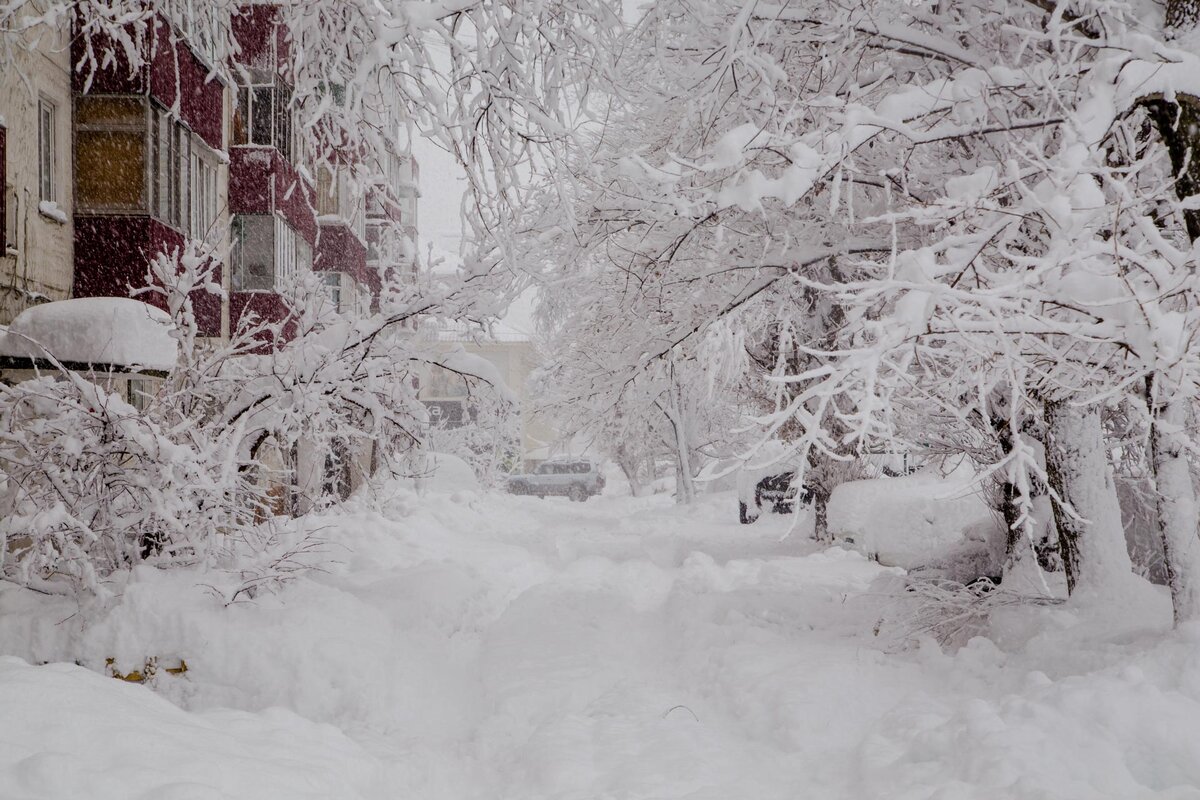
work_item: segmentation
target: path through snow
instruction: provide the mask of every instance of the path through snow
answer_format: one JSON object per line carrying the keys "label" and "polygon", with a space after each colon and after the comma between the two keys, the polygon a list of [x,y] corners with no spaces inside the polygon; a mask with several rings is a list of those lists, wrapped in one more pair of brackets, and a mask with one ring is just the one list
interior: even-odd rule
{"label": "path through snow", "polygon": [[[276,596],[224,608],[196,576],[141,569],[114,608],[86,630],[61,621],[71,608],[0,584],[0,649],[31,661],[136,662],[147,654],[187,656],[188,676],[158,680],[157,691],[194,714],[181,714],[139,688],[100,679],[74,667],[31,668],[15,660],[0,662],[0,707],[17,710],[0,730],[0,798],[68,797],[68,790],[37,792],[45,755],[91,746],[92,760],[55,759],[56,786],[84,785],[99,760],[118,786],[131,753],[103,735],[113,716],[127,715],[133,730],[170,741],[171,758],[137,780],[138,793],[88,793],[88,797],[337,797],[394,797],[455,800],[662,798],[773,800],[777,798],[1200,798],[1200,635],[1190,630],[1164,637],[1159,615],[1102,631],[1063,608],[1031,612],[1006,627],[1008,653],[981,638],[951,656],[932,646],[889,654],[874,630],[886,602],[876,580],[890,571],[842,549],[819,550],[783,516],[740,527],[729,495],[681,511],[662,499],[597,498],[585,504],[471,493],[423,498],[397,490],[318,521],[343,558],[329,573],[312,573]],[[247,740],[289,741],[291,748],[262,747],[220,774],[213,730]],[[64,717],[91,734],[60,745]],[[302,765],[311,794],[298,793],[288,758]],[[154,794],[156,773],[164,786],[192,787]]]}

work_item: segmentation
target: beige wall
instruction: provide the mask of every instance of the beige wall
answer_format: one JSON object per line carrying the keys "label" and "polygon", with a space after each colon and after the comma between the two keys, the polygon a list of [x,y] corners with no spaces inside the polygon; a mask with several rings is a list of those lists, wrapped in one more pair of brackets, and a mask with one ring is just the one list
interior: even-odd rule
{"label": "beige wall", "polygon": [[[0,116],[4,119],[7,140],[6,175],[8,203],[13,204],[12,190],[16,193],[17,223],[14,242],[9,242],[9,251],[0,256],[0,324],[7,324],[24,308],[42,301],[68,298],[73,274],[73,230],[70,220],[73,212],[72,157],[72,104],[67,33],[39,26],[26,35],[30,38],[41,36],[36,54],[17,49],[13,63],[0,65]],[[56,159],[54,181],[56,202],[69,221],[63,224],[39,212],[38,131],[38,98],[48,98],[56,107]]]}
{"label": "beige wall", "polygon": [[[461,345],[466,352],[482,356],[497,368],[509,389],[516,395],[520,404],[522,421],[523,453],[527,459],[537,450],[556,443],[560,437],[558,433],[534,408],[534,401],[529,392],[528,380],[536,364],[536,356],[532,343],[528,341],[517,340],[496,342],[448,342],[444,345],[447,349]],[[430,373],[422,381],[422,388],[419,396],[421,400],[454,399],[465,396],[460,379],[444,379]]]}

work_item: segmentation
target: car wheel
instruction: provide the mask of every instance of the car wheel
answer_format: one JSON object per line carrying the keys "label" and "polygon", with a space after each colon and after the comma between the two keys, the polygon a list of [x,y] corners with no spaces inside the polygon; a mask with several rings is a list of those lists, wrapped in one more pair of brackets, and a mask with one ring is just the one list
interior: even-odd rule
{"label": "car wheel", "polygon": [[742,524],[750,524],[756,521],[759,516],[756,514],[752,515],[748,506],[745,502],[739,502],[739,522]]}
{"label": "car wheel", "polygon": [[588,498],[588,494],[585,488],[579,485],[575,485],[570,488],[568,495],[571,501],[578,502],[585,502]]}

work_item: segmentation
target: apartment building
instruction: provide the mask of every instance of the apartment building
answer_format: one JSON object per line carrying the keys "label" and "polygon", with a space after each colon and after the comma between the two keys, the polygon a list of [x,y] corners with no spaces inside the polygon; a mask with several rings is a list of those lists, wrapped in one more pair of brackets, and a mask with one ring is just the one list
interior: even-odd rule
{"label": "apartment building", "polygon": [[[316,158],[298,127],[292,89],[283,78],[291,55],[278,5],[249,3],[222,20],[212,4],[177,0],[153,20],[135,71],[119,46],[111,49],[116,56],[94,70],[71,68],[90,57],[85,39],[66,30],[31,30],[39,44],[31,51],[17,51],[18,61],[0,77],[0,176],[4,225],[0,257],[0,326],[29,305],[70,297],[124,296],[145,283],[147,263],[157,254],[181,247],[186,239],[206,240],[223,259],[220,275],[228,300],[206,293],[194,298],[202,335],[225,338],[249,312],[269,321],[285,322],[289,311],[281,293],[289,277],[306,270],[322,274],[332,301],[343,309],[376,304],[384,274],[415,270],[417,164],[396,149],[383,155],[382,178],[364,189],[351,179],[352,160],[332,152]],[[239,51],[235,70],[215,71],[217,31],[229,25]],[[219,75],[236,74],[239,85],[228,85]]]}
{"label": "apartment building", "polygon": [[71,296],[74,250],[72,218],[74,210],[72,143],[72,97],[69,31],[32,28],[24,36],[39,43],[36,51],[14,49],[14,61],[8,69],[0,70],[0,268],[0,325],[7,325],[19,312],[32,305]]}
{"label": "apartment building", "polygon": [[[178,250],[189,237],[216,243],[228,228],[226,188],[231,177],[225,154],[229,87],[211,76],[216,18],[191,14],[173,19],[157,15],[142,46],[143,67],[134,71],[119,63],[110,68],[72,71],[73,121],[74,260],[72,297],[128,296],[131,287],[145,286],[148,261],[159,253]],[[230,329],[229,310],[218,295],[202,292],[193,297],[201,336],[227,337]],[[73,36],[70,55],[76,64],[85,57],[85,38]],[[221,270],[221,282],[228,288],[227,270]]]}
{"label": "apartment building", "polygon": [[[142,50],[133,62],[124,47],[41,25],[28,31],[37,47],[16,51],[15,69],[0,70],[0,219],[0,326],[6,326],[28,307],[60,300],[105,297],[127,298],[146,283],[149,261],[194,239],[208,243],[219,260],[217,275],[225,296],[199,291],[192,297],[201,336],[225,339],[249,316],[281,324],[281,336],[262,347],[280,347],[295,335],[296,324],[284,295],[295,275],[311,272],[321,276],[329,302],[344,311],[377,307],[384,276],[416,272],[417,164],[394,147],[384,153],[380,179],[366,187],[352,177],[356,164],[347,153],[315,153],[300,127],[293,90],[285,79],[292,54],[278,5],[249,2],[229,14],[202,0],[169,0],[149,24],[146,36],[133,39]],[[28,350],[17,347],[13,353],[0,352],[0,380],[18,380],[28,373]],[[375,128],[400,132],[394,103],[379,102]],[[219,64],[218,33],[232,31],[237,63]],[[136,365],[113,363],[94,365],[109,374],[127,372]],[[279,443],[283,459],[294,458],[294,443]],[[130,400],[149,385],[131,378]],[[95,331],[97,338],[113,339],[126,331]],[[150,303],[162,302],[149,293],[138,298]],[[104,50],[110,57],[88,62]]]}

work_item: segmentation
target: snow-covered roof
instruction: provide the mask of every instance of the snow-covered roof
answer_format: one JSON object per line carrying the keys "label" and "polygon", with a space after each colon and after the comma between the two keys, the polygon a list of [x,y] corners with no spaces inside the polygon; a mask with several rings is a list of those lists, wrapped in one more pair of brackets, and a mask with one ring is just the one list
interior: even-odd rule
{"label": "snow-covered roof", "polygon": [[24,358],[45,358],[47,352],[62,362],[167,371],[176,364],[177,342],[170,334],[173,324],[168,314],[143,302],[129,298],[99,297],[55,301],[31,307],[20,313],[0,337],[0,356]]}

